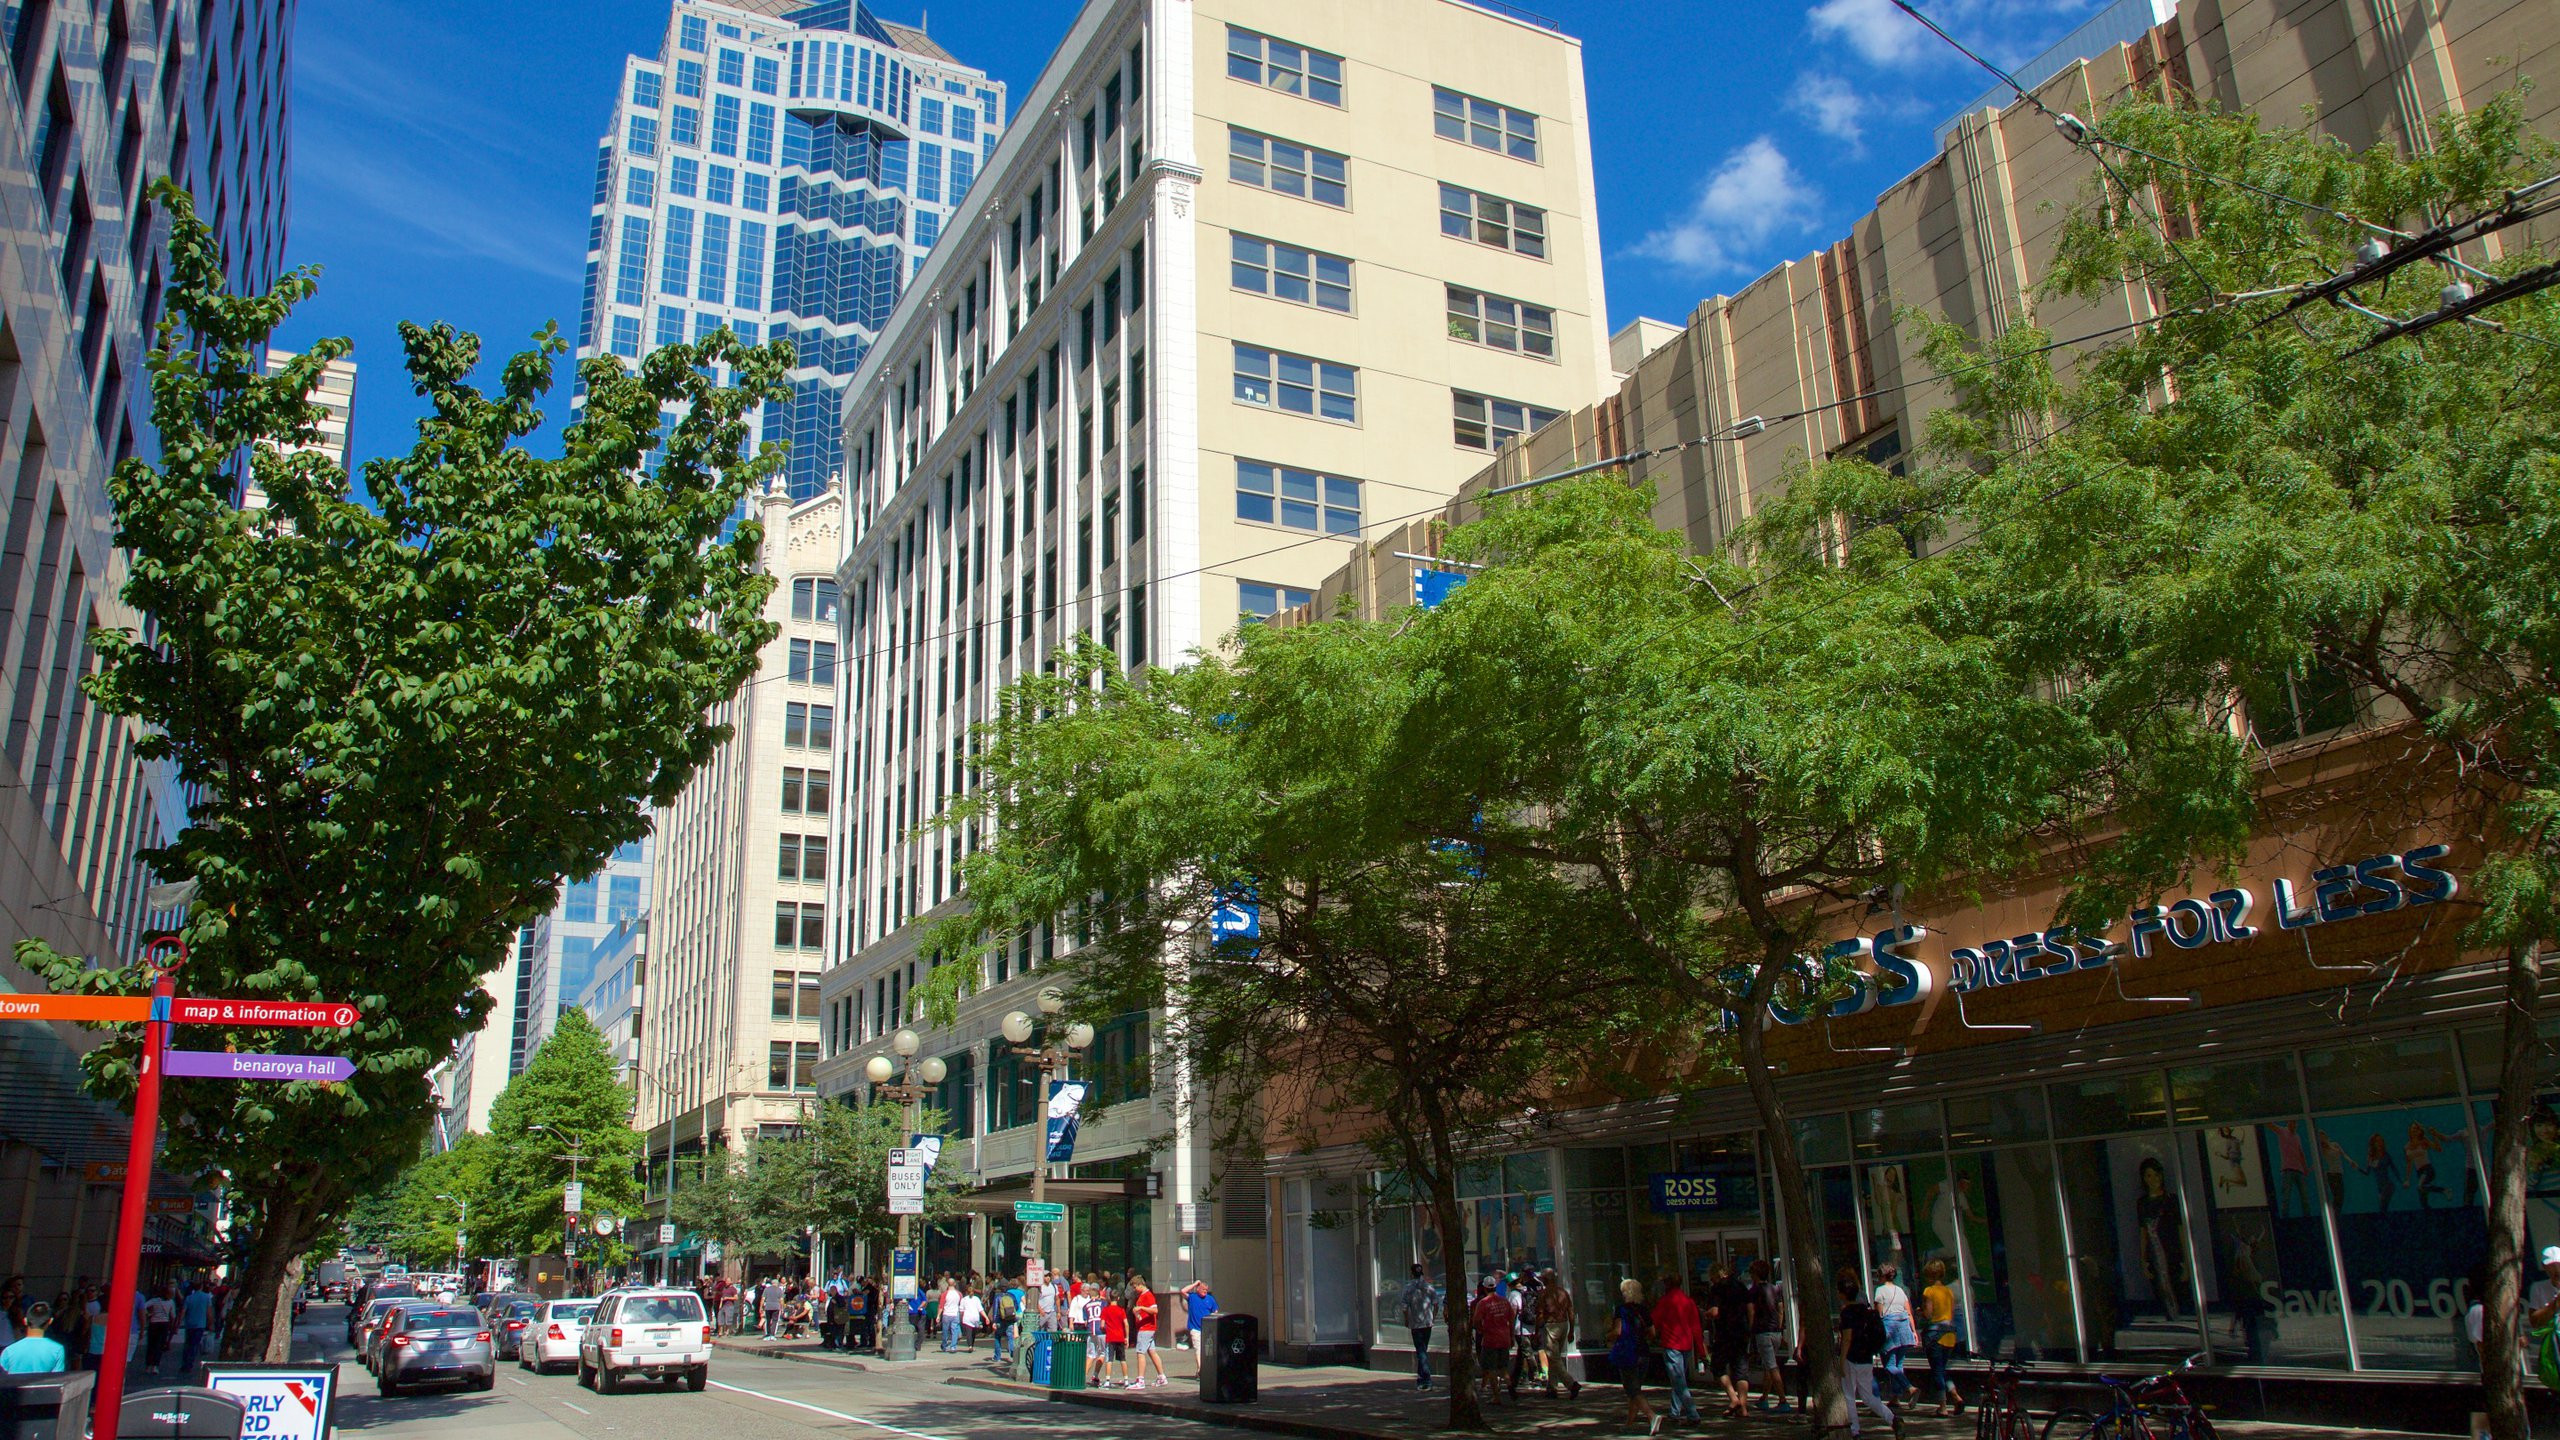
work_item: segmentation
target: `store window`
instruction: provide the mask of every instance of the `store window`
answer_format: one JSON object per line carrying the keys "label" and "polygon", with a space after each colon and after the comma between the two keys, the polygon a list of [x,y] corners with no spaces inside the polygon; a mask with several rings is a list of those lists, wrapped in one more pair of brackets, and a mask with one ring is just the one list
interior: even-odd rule
{"label": "store window", "polygon": [[2359,1365],[2369,1369],[2453,1370],[2473,1364],[2459,1323],[2488,1250],[2481,1170],[2471,1129],[2463,1115],[2451,1044],[2439,1033],[2306,1053],[2304,1063],[2326,1193],[2332,1207]]}
{"label": "store window", "polygon": [[2175,1069],[2168,1078],[2178,1117],[2197,1216],[2199,1275],[2208,1341],[2218,1363],[2346,1368],[2349,1354],[2331,1245],[2330,1225],[2314,1170],[2328,1170],[2332,1156],[2302,1119],[2301,1087],[2290,1056]]}
{"label": "store window", "polygon": [[2091,1360],[2110,1363],[2127,1360],[2176,1364],[2199,1350],[2198,1289],[2186,1210],[2176,1143],[2169,1131],[2153,1130],[2109,1139],[2074,1142],[2063,1146],[2061,1173],[2075,1239],[2082,1318]]}

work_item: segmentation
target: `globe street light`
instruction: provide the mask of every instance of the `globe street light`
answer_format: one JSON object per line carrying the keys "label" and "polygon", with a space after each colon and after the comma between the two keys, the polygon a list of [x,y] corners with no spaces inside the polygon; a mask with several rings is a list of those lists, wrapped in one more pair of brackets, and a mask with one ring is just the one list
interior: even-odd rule
{"label": "globe street light", "polygon": [[[907,1107],[907,1133],[913,1134],[920,1123],[919,1106],[948,1076],[948,1064],[940,1057],[915,1058],[923,1043],[913,1030],[901,1027],[891,1036],[890,1047],[904,1062],[904,1080],[897,1080],[901,1066],[887,1054],[876,1054],[866,1061],[862,1072],[872,1083],[878,1096]],[[914,1360],[917,1353],[917,1336],[912,1326],[892,1324],[883,1331],[882,1357],[888,1361]],[[909,1215],[897,1216],[897,1248],[903,1251],[909,1248]]]}
{"label": "globe street light", "polygon": [[[1080,1021],[1065,1026],[1056,1044],[1045,1043],[1057,1016],[1065,1010],[1065,996],[1053,986],[1041,990],[1036,999],[1040,1020],[1020,1010],[1007,1013],[1000,1021],[1000,1031],[1012,1056],[1034,1063],[1041,1077],[1037,1092],[1045,1103],[1054,1074],[1071,1068],[1075,1055],[1091,1046],[1094,1036],[1093,1027]],[[1031,1199],[1034,1204],[1044,1203],[1049,1159],[1045,1129],[1034,1141],[1035,1158],[1031,1176]],[[1025,1251],[1041,1259],[1045,1271],[1049,1263],[1051,1229],[1046,1223],[1034,1222],[1036,1237],[1026,1242]]]}

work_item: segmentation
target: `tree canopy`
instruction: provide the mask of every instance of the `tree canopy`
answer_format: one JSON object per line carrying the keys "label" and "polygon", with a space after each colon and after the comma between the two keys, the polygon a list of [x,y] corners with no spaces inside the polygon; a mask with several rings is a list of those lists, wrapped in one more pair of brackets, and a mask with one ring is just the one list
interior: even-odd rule
{"label": "tree canopy", "polygon": [[[486,1253],[508,1255],[550,1254],[564,1242],[564,1187],[574,1177],[583,1189],[582,1226],[600,1217],[628,1219],[640,1213],[643,1202],[639,1173],[644,1138],[630,1126],[633,1092],[621,1082],[599,1032],[582,1008],[562,1011],[553,1030],[492,1105],[488,1131],[495,1150],[484,1209],[475,1205],[475,1240]],[[579,1258],[609,1265],[625,1257],[628,1248],[617,1234],[601,1238],[582,1228],[578,1243]]]}

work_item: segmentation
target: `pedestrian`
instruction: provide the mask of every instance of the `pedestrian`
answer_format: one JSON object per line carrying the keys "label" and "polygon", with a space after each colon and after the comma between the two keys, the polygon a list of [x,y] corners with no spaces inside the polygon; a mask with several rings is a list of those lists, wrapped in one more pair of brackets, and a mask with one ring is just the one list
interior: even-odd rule
{"label": "pedestrian", "polygon": [[881,1307],[882,1290],[875,1278],[865,1275],[850,1297],[853,1307],[853,1321],[856,1350],[869,1351],[876,1348],[878,1339],[877,1330]]}
{"label": "pedestrian", "polygon": [[960,1300],[960,1323],[963,1334],[963,1349],[974,1353],[976,1336],[988,1328],[989,1318],[978,1282],[973,1280]]}
{"label": "pedestrian", "polygon": [[822,1350],[832,1352],[839,1348],[842,1332],[843,1299],[840,1291],[831,1287],[822,1287],[817,1294],[817,1325]]}
{"label": "pedestrian", "polygon": [[1571,1372],[1576,1316],[1571,1294],[1551,1268],[1542,1274],[1536,1316],[1537,1340],[1549,1398],[1554,1398],[1559,1382],[1567,1388],[1567,1399],[1578,1399],[1582,1384]]}
{"label": "pedestrian", "polygon": [[1476,1299],[1470,1307],[1469,1320],[1480,1380],[1487,1404],[1504,1394],[1509,1375],[1516,1319],[1510,1300],[1500,1293],[1501,1276],[1487,1274],[1480,1282]]}
{"label": "pedestrian", "polygon": [[1652,1313],[1654,1335],[1665,1366],[1671,1397],[1667,1418],[1673,1421],[1697,1422],[1702,1419],[1690,1389],[1690,1377],[1704,1342],[1698,1309],[1680,1276],[1672,1275],[1663,1279]]}
{"label": "pedestrian", "polygon": [[1642,1427],[1650,1434],[1659,1434],[1663,1423],[1642,1397],[1642,1385],[1649,1356],[1651,1323],[1642,1283],[1631,1276],[1620,1280],[1620,1301],[1613,1314],[1615,1332],[1608,1357],[1622,1384],[1626,1402],[1622,1412],[1622,1424]]}
{"label": "pedestrian", "polygon": [[90,1287],[85,1316],[87,1329],[85,1368],[94,1371],[102,1369],[109,1333],[107,1318],[106,1293],[103,1287]]}
{"label": "pedestrian", "polygon": [[994,1294],[990,1317],[993,1342],[992,1362],[1000,1367],[1008,1362],[1016,1342],[1022,1310],[1022,1290],[1017,1284],[1005,1283]]}
{"label": "pedestrian", "polygon": [[1133,1277],[1131,1309],[1132,1334],[1131,1388],[1139,1388],[1147,1382],[1146,1369],[1151,1363],[1155,1371],[1154,1386],[1163,1387],[1171,1386],[1157,1344],[1160,1321],[1160,1303],[1143,1275]]}
{"label": "pedestrian", "polygon": [[1088,1358],[1087,1373],[1089,1386],[1099,1383],[1103,1376],[1108,1347],[1104,1310],[1110,1297],[1098,1274],[1089,1272],[1083,1278],[1081,1296],[1085,1303],[1085,1332]]}
{"label": "pedestrian", "polygon": [[1964,1403],[1951,1375],[1960,1340],[1955,1323],[1955,1296],[1946,1282],[1948,1268],[1946,1260],[1932,1258],[1922,1268],[1924,1287],[1920,1297],[1921,1341],[1931,1373],[1940,1417],[1960,1414]]}
{"label": "pedestrian", "polygon": [[69,1369],[68,1355],[63,1344],[47,1335],[53,1316],[53,1307],[42,1301],[26,1307],[21,1337],[0,1351],[0,1372],[12,1374],[40,1374],[62,1372]]}
{"label": "pedestrian", "polygon": [[1708,1349],[1711,1371],[1722,1387],[1726,1402],[1725,1415],[1729,1418],[1748,1418],[1752,1332],[1751,1296],[1748,1288],[1730,1266],[1720,1263],[1711,1268],[1706,1298]]}
{"label": "pedestrian", "polygon": [[144,1361],[146,1369],[156,1372],[160,1370],[168,1351],[171,1337],[176,1325],[178,1310],[164,1287],[147,1300],[142,1308],[145,1337]]}
{"label": "pedestrian", "polygon": [[1760,1408],[1771,1413],[1788,1414],[1792,1408],[1788,1400],[1782,1365],[1785,1314],[1783,1292],[1774,1279],[1771,1261],[1756,1258],[1750,1266],[1750,1298],[1752,1362],[1759,1372],[1763,1393]]}
{"label": "pedestrian", "polygon": [[1131,1375],[1128,1362],[1132,1317],[1117,1291],[1106,1290],[1099,1310],[1101,1336],[1104,1346],[1103,1382],[1106,1388],[1116,1383],[1131,1389],[1140,1388],[1140,1382]]}
{"label": "pedestrian", "polygon": [[[1411,1266],[1411,1277],[1399,1297],[1398,1305],[1402,1322],[1411,1335],[1415,1356],[1417,1389],[1428,1390],[1432,1382],[1430,1348],[1433,1332],[1438,1323],[1441,1302],[1439,1292],[1429,1281],[1423,1264],[1416,1263]],[[1195,1334],[1198,1328],[1196,1320],[1187,1322]],[[1190,1297],[1186,1292],[1186,1307]]]}
{"label": "pedestrian", "polygon": [[1205,1364],[1205,1352],[1202,1348],[1206,1323],[1217,1311],[1216,1297],[1206,1280],[1195,1280],[1184,1292],[1185,1338],[1195,1356],[1195,1365]]}
{"label": "pedestrian", "polygon": [[[1514,1343],[1506,1392],[1515,1404],[1524,1373],[1540,1360],[1535,1313],[1539,1300],[1539,1281],[1534,1273],[1510,1273],[1508,1296],[1514,1314]],[[1543,1371],[1537,1378],[1544,1381]]]}
{"label": "pedestrian", "polygon": [[1908,1352],[1919,1345],[1912,1301],[1907,1291],[1898,1284],[1898,1267],[1890,1261],[1875,1266],[1875,1285],[1871,1299],[1886,1330],[1886,1345],[1880,1361],[1879,1393],[1891,1403],[1900,1405],[1915,1388],[1905,1370]]}
{"label": "pedestrian", "polygon": [[959,1352],[962,1327],[962,1297],[955,1278],[945,1275],[937,1294],[935,1318],[942,1335],[941,1350],[945,1353]]}
{"label": "pedestrian", "polygon": [[718,1326],[721,1333],[731,1335],[739,1334],[741,1319],[741,1305],[737,1290],[731,1282],[724,1278],[718,1282],[717,1289],[718,1300],[717,1304]]}
{"label": "pedestrian", "polygon": [[761,1315],[763,1338],[770,1340],[777,1339],[784,1296],[784,1288],[777,1276],[767,1276],[757,1293],[758,1307]]}
{"label": "pedestrian", "polygon": [[1843,1276],[1835,1286],[1842,1305],[1834,1324],[1848,1392],[1850,1436],[1855,1437],[1859,1431],[1858,1406],[1863,1403],[1885,1420],[1898,1438],[1904,1427],[1900,1416],[1879,1396],[1876,1387],[1876,1359],[1887,1343],[1885,1327],[1874,1306],[1861,1295],[1853,1274]]}

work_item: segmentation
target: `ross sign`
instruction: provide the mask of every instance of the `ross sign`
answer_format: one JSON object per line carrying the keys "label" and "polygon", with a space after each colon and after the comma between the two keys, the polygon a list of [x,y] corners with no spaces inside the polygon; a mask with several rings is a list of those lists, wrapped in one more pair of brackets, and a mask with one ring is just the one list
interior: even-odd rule
{"label": "ross sign", "polygon": [[1020,1223],[1055,1224],[1065,1221],[1065,1206],[1061,1203],[1045,1202],[1015,1201],[1013,1207],[1014,1219]]}
{"label": "ross sign", "polygon": [[888,1213],[892,1215],[922,1215],[924,1208],[924,1199],[928,1172],[923,1166],[910,1164],[890,1168],[887,1173],[887,1191]]}
{"label": "ross sign", "polygon": [[1051,1080],[1049,1088],[1047,1111],[1047,1159],[1054,1164],[1072,1162],[1081,1103],[1090,1088],[1089,1082],[1071,1080]]}
{"label": "ross sign", "polygon": [[1757,1175],[1746,1165],[1681,1172],[1658,1172],[1650,1175],[1651,1205],[1657,1213],[1723,1213],[1758,1214]]}
{"label": "ross sign", "polygon": [[257,1364],[213,1361],[203,1366],[204,1387],[233,1398],[246,1408],[243,1440],[328,1440],[334,1423],[334,1405],[338,1388],[338,1367],[334,1364]]}
{"label": "ross sign", "polygon": [[899,1247],[892,1250],[892,1295],[897,1298],[910,1298],[918,1293],[917,1267],[919,1253],[911,1247]]}
{"label": "ross sign", "polygon": [[676,1227],[671,1223],[662,1223],[658,1226],[657,1235],[657,1243],[661,1245],[673,1245],[676,1240]]}
{"label": "ross sign", "polygon": [[278,1001],[198,998],[177,998],[172,1001],[171,1019],[178,1023],[241,1025],[350,1027],[358,1022],[361,1013],[354,1004],[343,1002]]}
{"label": "ross sign", "polygon": [[583,1185],[579,1182],[571,1181],[564,1186],[563,1207],[566,1214],[575,1215],[583,1212]]}
{"label": "ross sign", "polygon": [[[2252,939],[2265,932],[2253,922],[2258,899],[2248,887],[2232,887],[2162,905],[2137,906],[2123,921],[2124,939],[2113,938],[2115,922],[2090,933],[2065,925],[1951,948],[1942,981],[1952,992],[1967,993],[2044,980],[2151,955],[2162,942],[2184,951]],[[2403,853],[2388,853],[2312,871],[2306,891],[2284,876],[2273,880],[2277,930],[2294,931],[2451,900],[2460,891],[2458,877],[2436,865],[2449,851],[2443,844],[2428,844]],[[1850,993],[1826,1007],[1834,1019],[1929,1000],[1941,984],[1939,967],[1906,951],[1931,933],[1919,925],[1900,925],[1831,944],[1818,956],[1803,957],[1805,979],[1815,983],[1836,966],[1846,970]],[[1811,1009],[1773,1000],[1769,1011],[1775,1024],[1797,1025],[1814,1017]],[[1740,1019],[1728,1011],[1728,1027]]]}
{"label": "ross sign", "polygon": [[151,997],[32,994],[0,994],[0,1021],[142,1022],[150,1019]]}
{"label": "ross sign", "polygon": [[338,1082],[352,1077],[355,1068],[353,1062],[343,1057],[242,1052],[171,1050],[165,1053],[165,1072],[169,1077],[236,1080]]}
{"label": "ross sign", "polygon": [[1426,609],[1435,608],[1446,601],[1458,587],[1466,583],[1469,577],[1463,572],[1426,569],[1417,566],[1414,572],[1414,605]]}

